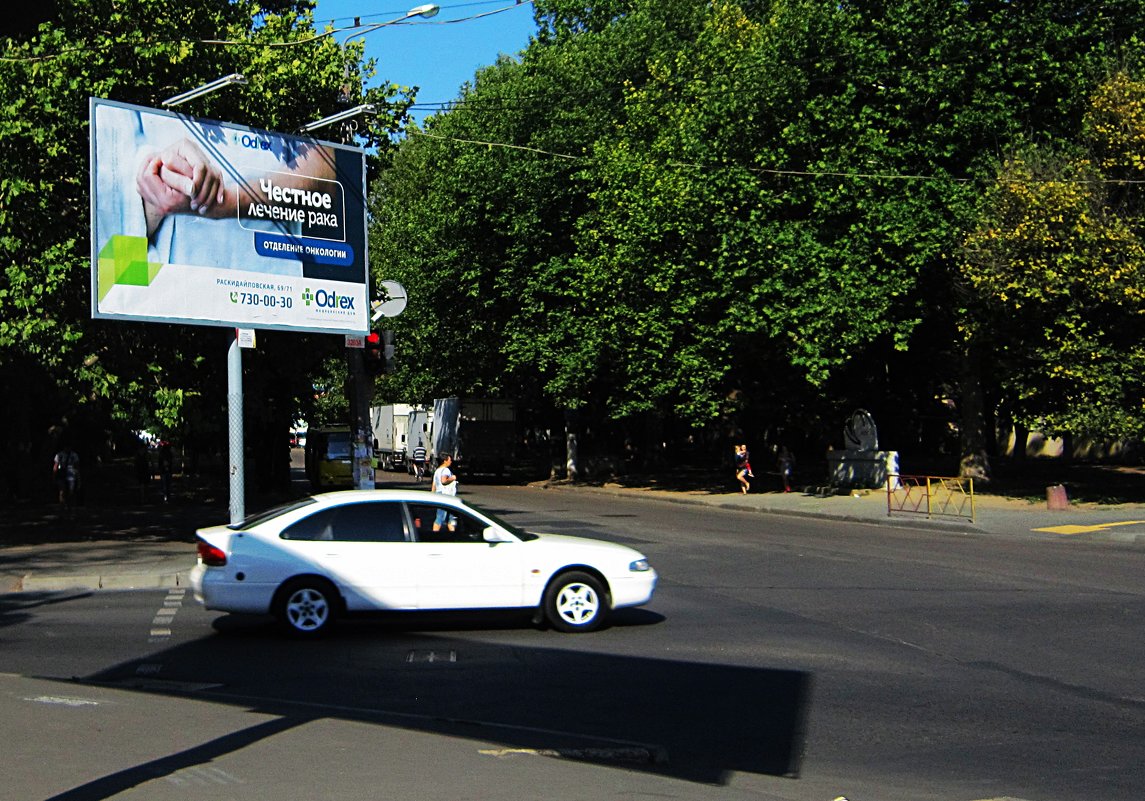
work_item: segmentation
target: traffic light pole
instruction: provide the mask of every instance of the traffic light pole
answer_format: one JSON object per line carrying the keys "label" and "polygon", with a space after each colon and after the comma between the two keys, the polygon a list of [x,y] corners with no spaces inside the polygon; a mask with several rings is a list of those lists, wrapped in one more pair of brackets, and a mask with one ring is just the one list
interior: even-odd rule
{"label": "traffic light pole", "polygon": [[369,404],[372,393],[372,377],[366,375],[363,363],[362,348],[347,348],[347,363],[349,378],[348,397],[350,409],[353,455],[353,473],[355,487],[359,489],[374,489],[374,477],[372,464],[373,452],[373,442],[371,422],[369,416]]}

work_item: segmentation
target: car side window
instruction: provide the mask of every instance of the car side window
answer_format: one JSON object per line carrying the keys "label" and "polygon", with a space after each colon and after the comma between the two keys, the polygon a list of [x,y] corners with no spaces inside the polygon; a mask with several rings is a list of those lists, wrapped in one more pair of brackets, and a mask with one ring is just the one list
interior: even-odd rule
{"label": "car side window", "polygon": [[393,502],[371,503],[357,503],[317,512],[291,524],[280,533],[281,538],[291,540],[368,542],[406,542],[405,527],[401,504]]}
{"label": "car side window", "polygon": [[402,505],[397,502],[351,503],[339,508],[335,520],[333,534],[335,540],[354,542],[406,542],[405,527]]}
{"label": "car side window", "polygon": [[409,504],[410,515],[417,541],[429,543],[483,543],[484,522],[454,508],[428,504]]}
{"label": "car side window", "polygon": [[336,509],[326,509],[318,511],[287,526],[280,534],[280,539],[308,541],[320,540],[328,541],[333,539],[333,527]]}

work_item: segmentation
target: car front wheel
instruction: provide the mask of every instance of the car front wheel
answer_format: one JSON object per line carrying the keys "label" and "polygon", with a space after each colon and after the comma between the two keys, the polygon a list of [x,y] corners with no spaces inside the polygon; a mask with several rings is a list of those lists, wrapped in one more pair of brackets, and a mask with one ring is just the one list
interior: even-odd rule
{"label": "car front wheel", "polygon": [[560,576],[550,585],[545,598],[545,614],[554,629],[565,632],[585,632],[597,629],[603,622],[608,610],[607,597],[600,582],[591,575],[581,572],[569,572]]}
{"label": "car front wheel", "polygon": [[297,579],[283,585],[278,595],[274,614],[287,632],[298,636],[313,637],[328,631],[335,618],[338,600],[336,591],[331,584],[320,579]]}

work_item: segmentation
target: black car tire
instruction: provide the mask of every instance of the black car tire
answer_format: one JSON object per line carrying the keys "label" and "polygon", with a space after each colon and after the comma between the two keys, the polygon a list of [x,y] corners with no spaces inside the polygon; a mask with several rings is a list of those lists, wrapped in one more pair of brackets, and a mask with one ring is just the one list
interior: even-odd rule
{"label": "black car tire", "polygon": [[593,631],[602,625],[609,609],[609,600],[600,581],[589,573],[570,571],[555,578],[546,592],[544,603],[545,614],[550,624],[559,631],[573,633]]}

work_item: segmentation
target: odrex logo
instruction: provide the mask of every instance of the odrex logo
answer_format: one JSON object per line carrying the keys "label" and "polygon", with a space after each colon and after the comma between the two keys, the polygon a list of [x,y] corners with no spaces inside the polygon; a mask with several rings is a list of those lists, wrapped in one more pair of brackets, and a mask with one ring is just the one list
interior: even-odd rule
{"label": "odrex logo", "polygon": [[271,150],[272,144],[270,140],[247,133],[240,134],[236,131],[232,137],[234,143],[248,149],[267,151]]}
{"label": "odrex logo", "polygon": [[320,289],[313,294],[309,288],[305,288],[302,294],[302,298],[306,306],[316,305],[320,308],[333,309],[353,310],[355,298]]}

